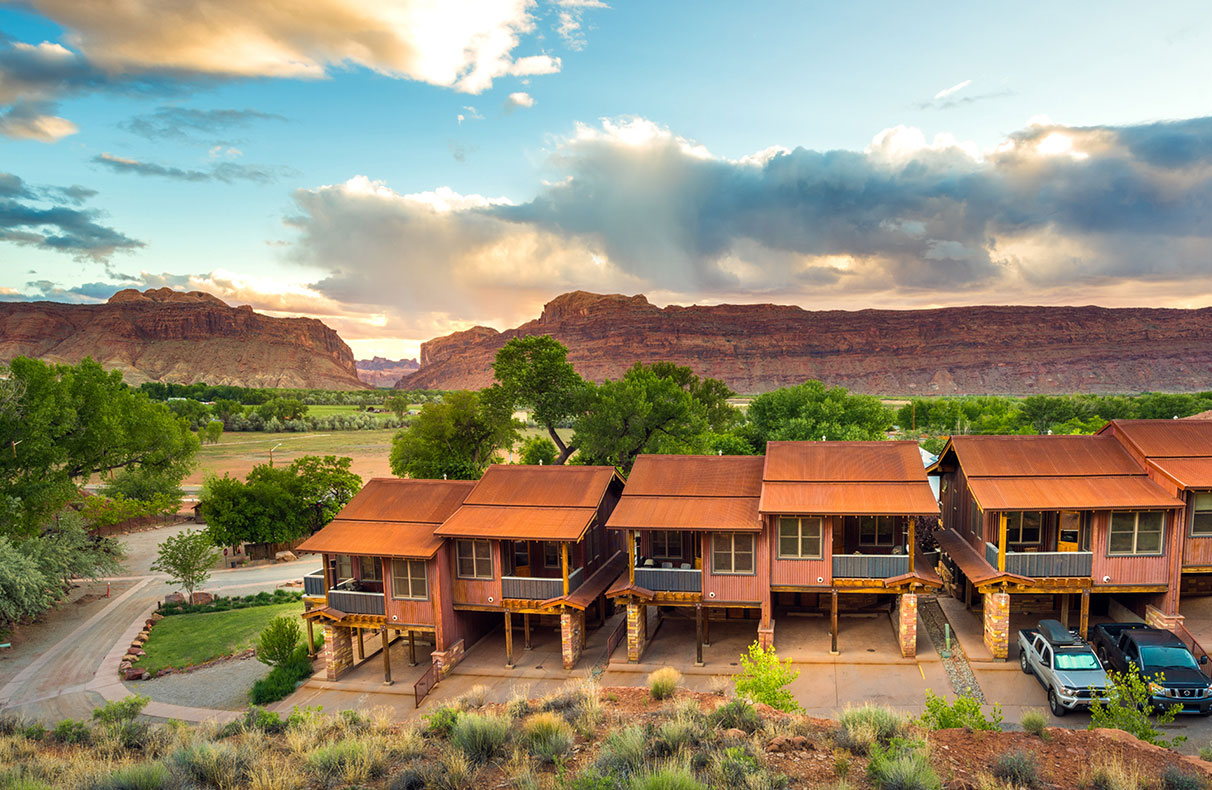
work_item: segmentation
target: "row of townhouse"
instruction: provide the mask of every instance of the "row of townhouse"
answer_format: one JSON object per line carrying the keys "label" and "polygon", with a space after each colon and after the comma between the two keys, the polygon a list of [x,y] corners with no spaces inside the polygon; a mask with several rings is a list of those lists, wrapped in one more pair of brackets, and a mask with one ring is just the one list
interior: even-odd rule
{"label": "row of townhouse", "polygon": [[[628,660],[641,660],[658,612],[695,619],[695,661],[700,662],[712,619],[751,619],[759,644],[775,645],[775,623],[782,615],[812,612],[827,615],[834,653],[838,650],[838,611],[887,611],[905,658],[916,652],[917,594],[944,588],[983,610],[985,640],[998,658],[1007,655],[1011,599],[1058,606],[1065,621],[1076,603],[1084,630],[1090,608],[1124,607],[1157,624],[1178,628],[1182,579],[1212,571],[1212,421],[1112,421],[1096,436],[956,436],[927,468],[915,442],[770,442],[765,456],[641,456],[625,482],[612,467],[495,465],[477,481],[374,479],[332,521],[299,548],[324,555],[323,569],[305,579],[306,620],[324,622],[328,677],[336,679],[351,667],[364,630],[409,641],[414,663],[417,639],[423,640],[439,676],[460,659],[466,646],[504,625],[506,664],[513,665],[516,630],[528,648],[534,625],[559,627],[564,667],[575,667],[584,648],[587,628],[624,608]],[[922,551],[915,530],[942,515],[936,550]],[[929,475],[938,477],[939,495],[931,488]]]}

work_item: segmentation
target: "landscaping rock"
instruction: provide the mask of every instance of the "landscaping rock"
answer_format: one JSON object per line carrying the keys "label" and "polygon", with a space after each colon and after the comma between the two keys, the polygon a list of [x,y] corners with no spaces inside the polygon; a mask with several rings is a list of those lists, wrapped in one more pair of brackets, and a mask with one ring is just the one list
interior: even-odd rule
{"label": "landscaping rock", "polygon": [[170,674],[171,670],[166,668],[160,670],[156,673],[156,677],[162,677],[166,675]]}
{"label": "landscaping rock", "polygon": [[183,594],[179,593],[171,593],[165,597],[164,602],[165,605],[172,604],[181,604],[185,603],[185,598]]}
{"label": "landscaping rock", "polygon": [[151,674],[149,673],[151,672],[143,671],[141,675],[141,680],[147,680],[151,679]]}
{"label": "landscaping rock", "polygon": [[289,562],[297,560],[297,556],[291,551],[287,550],[288,551],[280,551],[275,554],[275,561],[280,562]]}
{"label": "landscaping rock", "polygon": [[164,615],[157,613],[153,613],[149,619],[149,623],[153,624],[158,622],[164,618]]}
{"label": "landscaping rock", "polygon": [[123,679],[128,681],[139,680],[143,679],[145,673],[142,669],[130,667],[123,671]]}
{"label": "landscaping rock", "polygon": [[791,751],[791,745],[788,738],[780,736],[776,736],[769,741],[765,748],[766,752],[771,753],[779,753]]}
{"label": "landscaping rock", "polygon": [[814,747],[805,736],[793,736],[787,739],[792,749],[797,750],[809,750],[814,749]]}
{"label": "landscaping rock", "polygon": [[130,654],[139,657],[145,656],[146,655],[145,651],[140,648],[133,648],[130,650]]}
{"label": "landscaping rock", "polygon": [[211,604],[214,600],[214,594],[207,592],[202,591],[193,593],[193,604]]}
{"label": "landscaping rock", "polygon": [[742,730],[738,728],[729,728],[722,733],[725,740],[743,740],[748,738],[747,734]]}

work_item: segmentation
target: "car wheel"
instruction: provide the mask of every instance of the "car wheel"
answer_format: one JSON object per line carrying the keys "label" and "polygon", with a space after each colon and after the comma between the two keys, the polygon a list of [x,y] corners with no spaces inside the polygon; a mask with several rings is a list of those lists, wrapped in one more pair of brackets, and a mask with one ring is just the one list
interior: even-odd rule
{"label": "car wheel", "polygon": [[1020,667],[1023,673],[1030,674],[1031,670],[1025,652],[1020,652]]}
{"label": "car wheel", "polygon": [[1066,715],[1068,711],[1060,702],[1056,694],[1054,689],[1049,689],[1048,696],[1049,707],[1053,715],[1058,717],[1062,717]]}

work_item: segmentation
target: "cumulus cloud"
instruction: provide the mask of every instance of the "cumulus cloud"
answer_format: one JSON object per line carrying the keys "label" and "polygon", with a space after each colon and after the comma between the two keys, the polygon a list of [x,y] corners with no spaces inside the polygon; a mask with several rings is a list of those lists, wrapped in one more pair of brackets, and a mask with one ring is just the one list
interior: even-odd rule
{"label": "cumulus cloud", "polygon": [[[172,180],[197,182],[208,181],[219,181],[225,183],[244,181],[264,184],[276,181],[283,173],[283,169],[256,165],[246,165],[228,161],[217,162],[205,170],[187,169],[116,156],[106,152],[94,157],[92,161],[117,172],[146,176],[160,177]],[[212,158],[219,155],[240,154],[234,149],[229,149],[225,152],[212,149]]]}
{"label": "cumulus cloud", "polygon": [[77,258],[104,261],[120,250],[128,250],[144,246],[139,242],[99,222],[100,212],[94,209],[75,208],[97,193],[84,187],[37,187],[26,184],[21,178],[13,174],[0,172],[0,241],[51,251],[67,253]]}
{"label": "cumulus cloud", "polygon": [[505,104],[505,110],[510,111],[520,108],[532,108],[535,104],[535,99],[529,94],[525,92],[516,92],[508,94]]}

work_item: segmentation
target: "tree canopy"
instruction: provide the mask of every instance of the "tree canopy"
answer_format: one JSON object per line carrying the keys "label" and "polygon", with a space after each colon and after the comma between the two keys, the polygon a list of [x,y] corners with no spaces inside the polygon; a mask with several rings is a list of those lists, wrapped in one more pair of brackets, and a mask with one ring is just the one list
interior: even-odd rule
{"label": "tree canopy", "polygon": [[393,439],[390,461],[392,472],[401,477],[422,478],[477,479],[494,459],[499,449],[512,445],[518,436],[510,405],[498,399],[484,398],[477,392],[457,391],[447,394],[441,403],[426,403],[411,424],[397,433]]}
{"label": "tree canopy", "polygon": [[854,395],[841,387],[827,387],[821,381],[811,380],[801,385],[774,390],[754,398],[749,407],[743,432],[752,446],[762,453],[767,441],[822,440],[877,440],[885,438],[885,432],[892,426],[893,413],[874,396]]}
{"label": "tree canopy", "polygon": [[559,436],[557,428],[578,416],[584,409],[591,387],[567,361],[567,348],[550,336],[538,335],[512,338],[498,351],[494,363],[494,372],[497,382],[483,394],[486,399],[497,403],[511,412],[518,407],[530,407],[533,421],[546,430],[558,453],[552,463],[563,464],[574,449]]}

